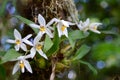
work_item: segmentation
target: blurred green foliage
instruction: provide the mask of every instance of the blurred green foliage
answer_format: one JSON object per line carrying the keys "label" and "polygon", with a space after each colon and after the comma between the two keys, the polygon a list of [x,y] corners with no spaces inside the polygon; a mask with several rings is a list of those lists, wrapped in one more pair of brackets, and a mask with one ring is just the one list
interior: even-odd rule
{"label": "blurred green foliage", "polygon": [[[94,76],[88,72],[88,70],[81,76],[81,80],[85,80],[86,76],[88,76],[87,80],[113,80],[120,79],[120,61],[119,63],[120,57],[120,4],[120,0],[75,0],[76,6],[79,12],[79,18],[83,20],[84,20],[89,17],[90,19],[102,22],[104,24],[98,29],[103,33],[99,35],[91,33],[90,34],[86,40],[87,44],[91,46],[92,46],[92,50],[89,53],[89,55],[86,55],[84,59],[91,63],[92,64],[94,64],[98,70],[98,75],[96,76]],[[85,69],[87,69],[86,67]]]}

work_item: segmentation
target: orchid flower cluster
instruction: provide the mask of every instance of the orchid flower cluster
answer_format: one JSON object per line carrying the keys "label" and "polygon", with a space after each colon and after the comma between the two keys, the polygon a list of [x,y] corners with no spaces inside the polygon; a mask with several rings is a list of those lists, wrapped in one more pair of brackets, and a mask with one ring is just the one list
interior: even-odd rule
{"label": "orchid flower cluster", "polygon": [[[26,54],[22,56],[16,57],[18,58],[11,61],[17,61],[17,62],[14,67],[13,70],[12,74],[14,74],[20,69],[23,74],[25,72],[25,68],[31,73],[32,73],[32,69],[28,60],[26,60],[30,58],[33,59],[36,54],[37,51],[41,56],[47,60],[48,60],[48,58],[46,54],[44,53],[42,49],[44,45],[44,41],[41,41],[42,36],[45,34],[47,34],[50,38],[54,38],[53,31],[54,33],[54,31],[53,27],[50,26],[54,23],[56,23],[57,31],[58,31],[58,35],[60,38],[63,34],[64,35],[68,38],[69,37],[68,35],[68,31],[67,29],[72,25],[77,25],[78,29],[80,29],[80,30],[85,32],[89,30],[94,32],[100,34],[100,31],[97,30],[97,28],[100,24],[101,26],[101,23],[91,23],[89,19],[87,19],[87,20],[83,22],[81,21],[78,23],[73,23],[68,21],[62,20],[55,18],[54,18],[49,22],[46,24],[46,21],[44,17],[40,14],[38,16],[38,21],[39,25],[35,23],[33,23],[29,24],[30,27],[38,29],[39,31],[36,37],[34,39],[32,43],[29,39],[32,37],[32,34],[30,34],[23,38],[22,37],[19,31],[15,29],[14,30],[14,34],[15,40],[9,39],[6,41],[9,43],[15,44],[14,48],[15,48],[16,51],[19,51],[21,49],[24,51],[30,51],[30,54]],[[27,50],[27,45],[31,46],[31,49],[29,50]]]}

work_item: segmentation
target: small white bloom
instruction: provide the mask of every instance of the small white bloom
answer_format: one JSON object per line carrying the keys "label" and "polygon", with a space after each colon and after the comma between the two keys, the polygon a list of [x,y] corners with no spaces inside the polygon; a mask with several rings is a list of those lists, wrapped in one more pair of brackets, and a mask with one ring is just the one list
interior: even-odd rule
{"label": "small white bloom", "polygon": [[25,60],[32,57],[29,55],[26,56],[21,56],[14,60],[11,61],[18,61],[15,65],[13,69],[12,74],[14,74],[20,69],[23,74],[25,72],[25,68],[31,73],[32,73],[32,69],[28,61],[29,60]]}
{"label": "small white bloom", "polygon": [[30,26],[34,28],[38,28],[39,30],[38,36],[39,35],[41,36],[46,33],[50,38],[53,38],[53,35],[51,31],[51,27],[50,26],[46,24],[45,18],[40,14],[38,16],[38,21],[40,25],[38,25],[34,23],[35,24],[30,24]]}
{"label": "small white bloom", "polygon": [[[27,48],[26,45],[24,43],[29,44],[29,45],[32,43],[30,41],[27,40],[32,36],[32,34],[29,34],[29,35],[22,39],[22,37],[21,34],[16,29],[14,29],[14,37],[15,37],[15,40],[8,39],[6,42],[8,42],[8,43],[14,43],[14,44],[17,44],[15,45],[15,49],[16,51],[19,51],[19,50],[21,48],[22,50],[27,51]],[[24,42],[24,43],[23,42]]]}
{"label": "small white bloom", "polygon": [[54,22],[58,23],[57,24],[57,28],[59,37],[62,37],[60,36],[65,35],[67,38],[68,36],[67,26],[68,28],[70,24],[71,25],[75,25],[75,24],[68,21],[58,19],[54,18],[49,22],[49,26],[50,25]]}
{"label": "small white bloom", "polygon": [[39,36],[38,34],[34,39],[33,43],[32,47],[33,46],[30,51],[30,54],[32,58],[35,56],[36,52],[37,51],[40,55],[46,59],[48,59],[46,55],[42,50],[43,44],[43,42],[39,42],[39,41],[41,38],[40,34]]}
{"label": "small white bloom", "polygon": [[78,28],[83,31],[85,32],[89,30],[94,32],[100,34],[100,31],[97,30],[97,28],[100,24],[101,26],[101,23],[93,22],[95,23],[90,23],[89,17],[85,22],[80,21],[78,25],[77,23]]}
{"label": "small white bloom", "polygon": [[95,23],[91,23],[89,26],[89,30],[90,30],[96,33],[100,34],[101,32],[97,30],[97,27],[100,25],[102,25],[102,23],[96,23],[98,22]]}
{"label": "small white bloom", "polygon": [[77,25],[80,30],[84,31],[84,32],[88,30],[90,28],[88,27],[90,23],[89,17],[85,22],[80,21],[78,25]]}

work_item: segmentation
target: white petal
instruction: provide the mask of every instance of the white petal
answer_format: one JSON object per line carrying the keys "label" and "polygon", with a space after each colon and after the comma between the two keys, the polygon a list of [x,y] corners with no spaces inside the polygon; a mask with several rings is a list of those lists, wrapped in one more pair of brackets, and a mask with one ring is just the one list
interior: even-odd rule
{"label": "white petal", "polygon": [[67,21],[61,20],[61,21],[64,26],[69,27],[69,25]]}
{"label": "white petal", "polygon": [[15,45],[15,50],[18,51],[19,51],[20,45]]}
{"label": "white petal", "polygon": [[31,34],[28,35],[24,38],[22,39],[28,39],[33,35]]}
{"label": "white petal", "polygon": [[41,45],[44,45],[44,41],[42,41],[38,43]]}
{"label": "white petal", "polygon": [[[42,36],[41,37],[42,33],[39,32],[37,36],[34,38],[34,42],[33,42],[35,46],[37,43],[38,43]],[[41,34],[41,35],[40,36],[40,34]]]}
{"label": "white petal", "polygon": [[66,27],[64,31],[65,32],[63,32],[66,37],[68,37],[68,32]]}
{"label": "white petal", "polygon": [[29,55],[25,55],[24,58],[25,59],[32,58],[31,54],[27,54]]}
{"label": "white petal", "polygon": [[50,30],[54,30],[54,28],[50,26],[48,27]]}
{"label": "white petal", "polygon": [[88,26],[91,28],[96,27],[94,26],[99,27],[97,26],[102,25],[102,23],[92,23]]}
{"label": "white petal", "polygon": [[55,22],[57,22],[61,21],[55,18],[52,19],[52,20],[47,23],[46,27],[48,27]]}
{"label": "white petal", "polygon": [[46,24],[46,22],[44,18],[40,13],[38,16],[38,21],[40,25],[41,26],[45,26]]}
{"label": "white petal", "polygon": [[23,73],[25,72],[25,68],[24,66],[21,70],[22,74]]}
{"label": "white petal", "polygon": [[15,39],[21,40],[22,39],[21,34],[17,31],[19,30],[14,29],[14,33]]}
{"label": "white petal", "polygon": [[36,24],[29,24],[30,27],[34,28],[38,28],[39,30],[40,26]]}
{"label": "white petal", "polygon": [[99,34],[102,33],[100,31],[92,29],[89,29],[92,31]]}
{"label": "white petal", "polygon": [[[39,36],[40,38],[46,33],[44,32],[38,31],[40,32],[36,35]],[[34,39],[34,41],[35,41],[35,40]],[[37,43],[37,42],[36,41],[36,43]]]}
{"label": "white petal", "polygon": [[32,73],[32,69],[28,61],[26,60],[24,60],[24,64],[26,69],[31,73]]}
{"label": "white petal", "polygon": [[48,59],[45,53],[44,54],[42,50],[37,50],[40,55],[46,59]]}
{"label": "white petal", "polygon": [[22,50],[27,51],[27,48],[25,44],[23,43],[21,43],[20,46]]}
{"label": "white petal", "polygon": [[62,25],[58,24],[57,27],[59,37],[63,36],[62,35],[62,33],[61,29],[60,29]]}
{"label": "white petal", "polygon": [[70,25],[74,25],[76,24],[71,22],[65,21]]}
{"label": "white petal", "polygon": [[14,66],[12,73],[13,76],[16,72],[17,72],[20,67],[19,66],[19,62],[17,62]]}
{"label": "white petal", "polygon": [[48,34],[50,38],[53,38],[53,35],[51,31],[47,28],[46,29],[47,36]]}
{"label": "white petal", "polygon": [[20,56],[16,59],[19,60],[23,60],[25,56]]}
{"label": "white petal", "polygon": [[82,29],[82,28],[81,24],[78,24],[77,26],[81,31]]}
{"label": "white petal", "polygon": [[38,35],[37,36],[39,35],[41,38],[46,32],[45,31],[43,32],[39,31]]}
{"label": "white petal", "polygon": [[31,46],[33,46],[33,43],[26,39],[23,39],[23,42]]}
{"label": "white petal", "polygon": [[86,25],[89,25],[90,23],[90,19],[88,17],[86,21],[85,20]]}
{"label": "white petal", "polygon": [[90,22],[89,17],[86,21],[81,23],[81,25],[83,28],[83,29],[89,26]]}
{"label": "white petal", "polygon": [[6,42],[11,43],[15,43],[15,40],[8,39],[7,41],[6,39]]}
{"label": "white petal", "polygon": [[75,25],[75,23],[72,23],[68,21],[61,20],[62,23],[67,27],[69,27],[69,25]]}
{"label": "white petal", "polygon": [[33,58],[34,57],[36,53],[36,49],[33,47],[32,49],[31,47],[30,54],[31,58]]}

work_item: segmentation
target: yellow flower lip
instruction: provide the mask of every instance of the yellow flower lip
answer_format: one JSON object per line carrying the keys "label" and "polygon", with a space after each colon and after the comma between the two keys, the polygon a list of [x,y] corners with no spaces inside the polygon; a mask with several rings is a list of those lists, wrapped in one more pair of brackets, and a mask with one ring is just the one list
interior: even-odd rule
{"label": "yellow flower lip", "polygon": [[24,67],[24,62],[22,61],[20,61],[19,65],[22,70]]}
{"label": "yellow flower lip", "polygon": [[18,45],[22,42],[20,40],[16,40],[16,44]]}
{"label": "yellow flower lip", "polygon": [[67,26],[62,25],[61,30],[64,31],[66,27]]}
{"label": "yellow flower lip", "polygon": [[96,30],[97,30],[97,26],[94,26],[93,29]]}
{"label": "yellow flower lip", "polygon": [[44,26],[41,26],[40,29],[41,32],[44,32],[46,30]]}
{"label": "yellow flower lip", "polygon": [[41,50],[42,46],[43,45],[40,44],[36,45],[36,49]]}

